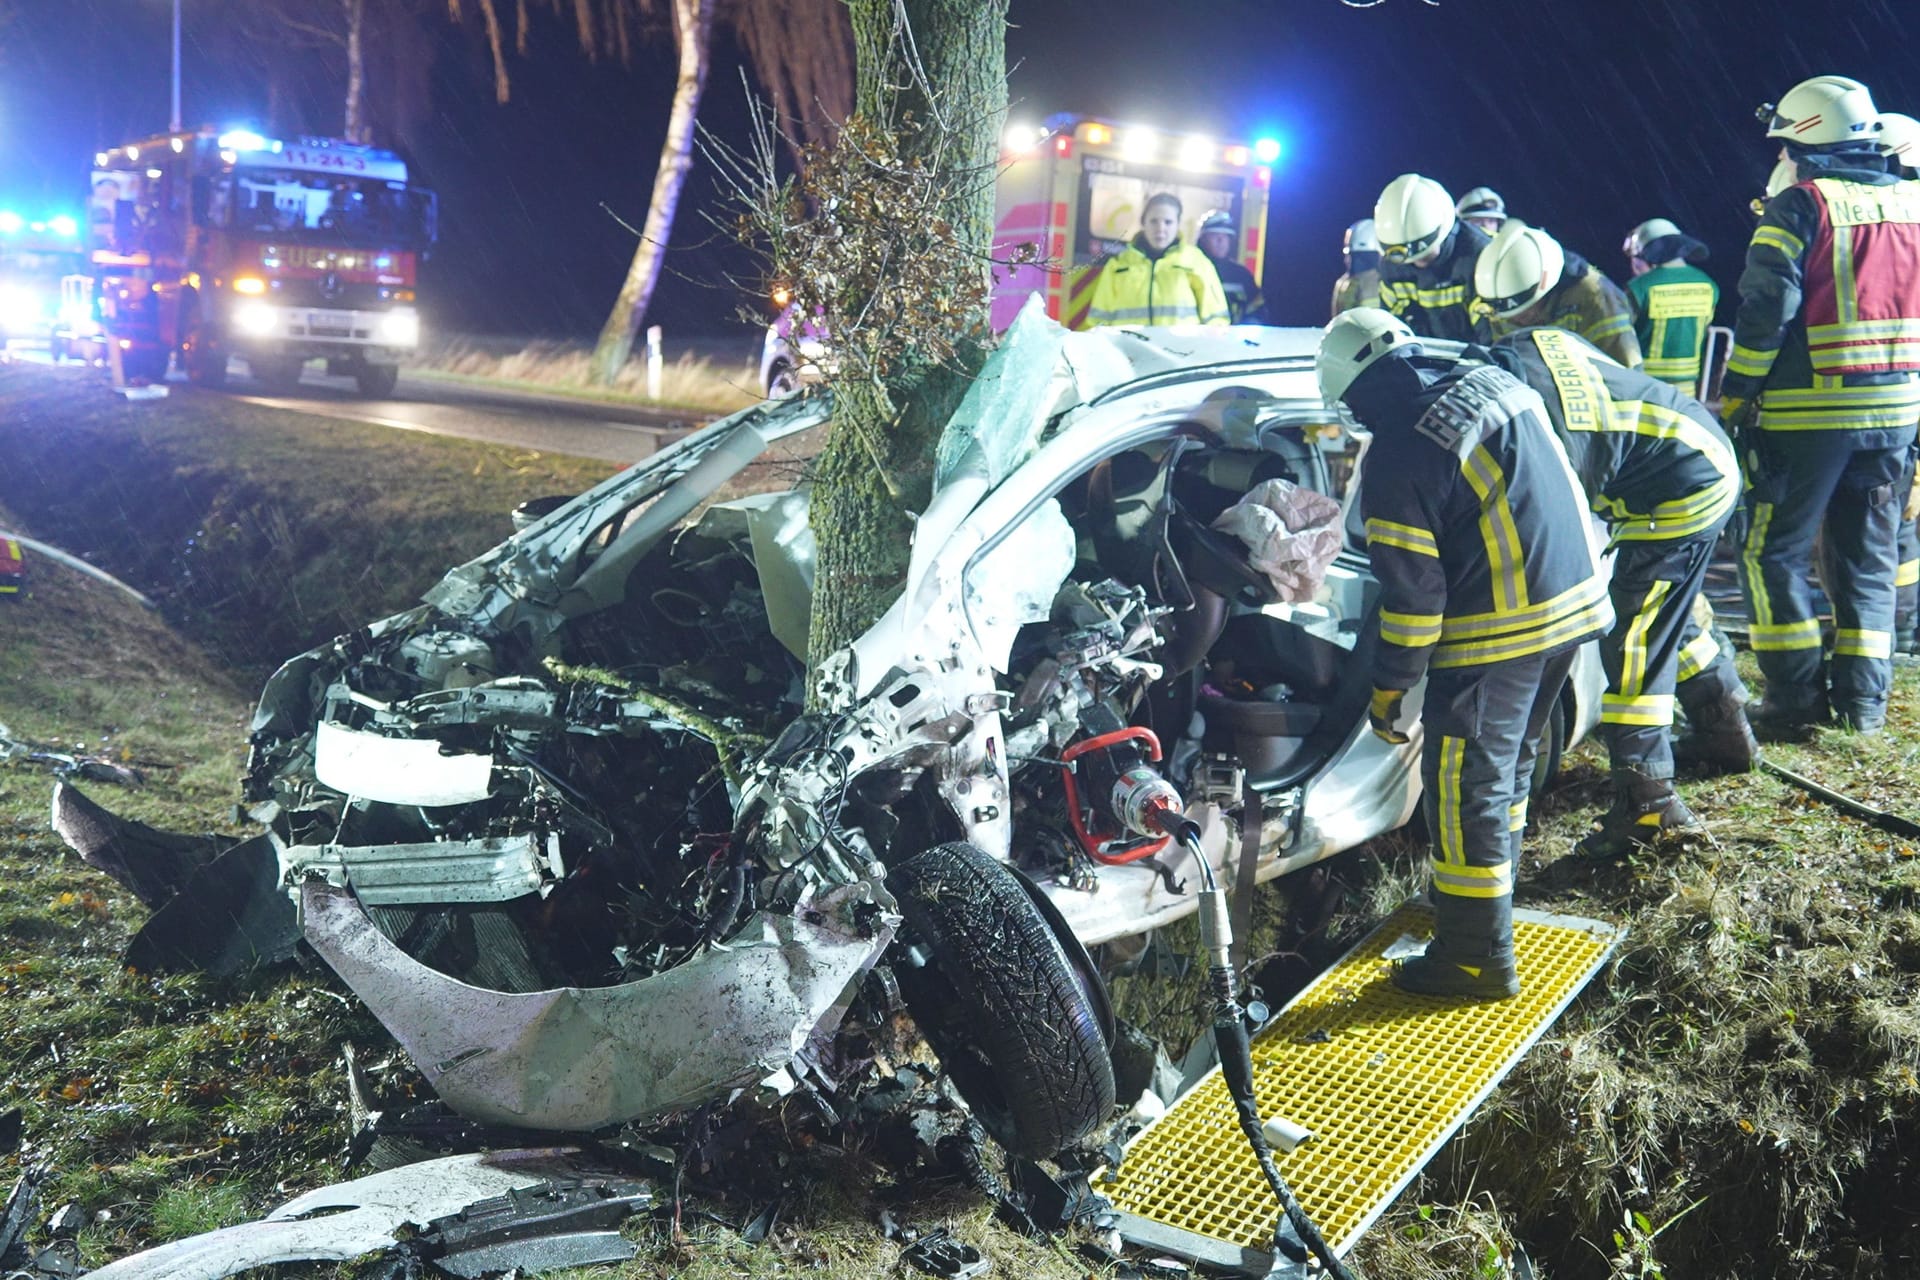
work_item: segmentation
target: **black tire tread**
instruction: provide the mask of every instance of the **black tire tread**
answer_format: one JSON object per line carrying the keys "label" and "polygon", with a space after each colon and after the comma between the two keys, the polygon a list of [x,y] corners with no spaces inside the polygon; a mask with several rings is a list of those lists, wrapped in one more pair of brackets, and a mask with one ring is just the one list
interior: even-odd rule
{"label": "black tire tread", "polygon": [[[1059,941],[1009,870],[973,845],[958,841],[929,849],[894,867],[887,880],[905,919],[932,952],[934,973],[900,973],[909,1009],[985,1128],[1009,1151],[1034,1158],[1048,1158],[1079,1141],[1108,1118],[1115,1100],[1110,1054],[1100,1024]],[[985,1059],[987,1080],[959,1066],[972,1051]]]}

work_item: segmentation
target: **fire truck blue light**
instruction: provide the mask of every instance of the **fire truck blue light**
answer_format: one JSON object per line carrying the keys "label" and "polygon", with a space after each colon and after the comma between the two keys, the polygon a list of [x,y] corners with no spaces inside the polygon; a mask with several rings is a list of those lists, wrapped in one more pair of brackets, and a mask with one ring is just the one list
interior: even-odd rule
{"label": "fire truck blue light", "polygon": [[1254,144],[1254,154],[1256,159],[1263,164],[1271,164],[1277,161],[1282,153],[1282,144],[1279,138],[1270,136],[1257,139]]}

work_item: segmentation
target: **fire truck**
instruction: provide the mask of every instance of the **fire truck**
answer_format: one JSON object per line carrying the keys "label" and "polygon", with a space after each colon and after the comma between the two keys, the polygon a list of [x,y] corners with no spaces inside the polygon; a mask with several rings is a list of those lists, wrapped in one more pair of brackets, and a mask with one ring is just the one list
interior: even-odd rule
{"label": "fire truck", "polygon": [[[1258,280],[1263,273],[1272,167],[1281,149],[1274,138],[1242,144],[1071,114],[1053,116],[1038,127],[1011,124],[1003,135],[996,188],[995,261],[991,321],[995,333],[1006,330],[1032,295],[1042,296],[1048,315],[1075,330],[1085,325],[1093,281],[1105,259],[1124,248],[1139,229],[1147,197],[1165,191],[1178,195],[1183,207],[1182,237],[1196,244],[1199,224],[1209,212],[1224,210],[1233,215],[1240,239],[1236,254]],[[766,334],[761,361],[762,388],[769,395],[785,394],[820,376],[832,362],[825,333],[785,311]]]}
{"label": "fire truck", "polygon": [[253,132],[205,129],[137,141],[96,155],[84,232],[95,305],[105,341],[117,348],[127,377],[160,380],[175,356],[193,383],[216,388],[226,381],[230,357],[241,356],[255,380],[278,392],[296,386],[309,361],[324,359],[329,373],[351,376],[368,397],[392,394],[400,364],[418,346],[417,269],[436,237],[437,207],[433,193],[410,182],[406,163],[393,152],[321,136],[270,140]]}

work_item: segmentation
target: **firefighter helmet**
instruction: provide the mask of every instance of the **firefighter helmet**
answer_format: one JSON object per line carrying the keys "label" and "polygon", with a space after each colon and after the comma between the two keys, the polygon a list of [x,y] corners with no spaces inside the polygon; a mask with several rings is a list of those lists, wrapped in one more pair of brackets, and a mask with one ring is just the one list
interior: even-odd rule
{"label": "firefighter helmet", "polygon": [[1879,149],[1892,163],[1906,169],[1920,169],[1920,120],[1903,113],[1885,113],[1880,116],[1881,130],[1878,140]]}
{"label": "firefighter helmet", "polygon": [[1229,210],[1215,209],[1207,212],[1199,224],[1197,235],[1203,235],[1213,232],[1221,232],[1231,236],[1237,233],[1235,221]]}
{"label": "firefighter helmet", "polygon": [[1654,218],[1641,223],[1631,231],[1623,243],[1623,251],[1631,258],[1644,258],[1646,246],[1657,240],[1682,235],[1680,228],[1668,218]]}
{"label": "firefighter helmet", "polygon": [[1358,253],[1379,253],[1379,245],[1373,219],[1368,218],[1357,221],[1348,228],[1343,238],[1343,253],[1350,255]]}
{"label": "firefighter helmet", "polygon": [[1383,256],[1389,261],[1398,263],[1416,260],[1434,250],[1454,228],[1457,219],[1452,198],[1438,182],[1410,172],[1395,178],[1381,193],[1374,210],[1376,232]]}
{"label": "firefighter helmet", "polygon": [[1866,86],[1845,76],[1823,75],[1799,82],[1776,104],[1764,104],[1758,114],[1768,126],[1767,137],[1806,148],[1875,140],[1880,130],[1879,115]]}
{"label": "firefighter helmet", "polygon": [[1476,294],[1501,318],[1510,317],[1526,309],[1559,283],[1565,264],[1565,252],[1556,240],[1545,232],[1514,221],[1507,224],[1481,252],[1475,264],[1474,283]]}
{"label": "firefighter helmet", "polygon": [[1380,308],[1360,307],[1340,313],[1325,329],[1316,359],[1316,372],[1323,400],[1329,407],[1338,404],[1363,372],[1389,353],[1403,351],[1410,354],[1421,349],[1419,341],[1410,328],[1396,316]]}
{"label": "firefighter helmet", "polygon": [[1503,199],[1497,192],[1488,187],[1480,186],[1470,190],[1461,197],[1455,207],[1457,216],[1462,219],[1486,218],[1504,221],[1507,215]]}

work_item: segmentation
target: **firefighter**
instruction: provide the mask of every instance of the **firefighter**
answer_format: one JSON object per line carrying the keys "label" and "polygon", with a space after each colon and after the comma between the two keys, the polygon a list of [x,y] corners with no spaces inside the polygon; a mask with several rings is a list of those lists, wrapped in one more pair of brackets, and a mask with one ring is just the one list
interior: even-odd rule
{"label": "firefighter", "polygon": [[1148,198],[1142,217],[1142,228],[1128,247],[1105,262],[1094,284],[1085,327],[1121,325],[1160,326],[1187,324],[1228,324],[1228,307],[1217,272],[1205,254],[1180,239],[1181,201],[1172,193],[1160,192]]}
{"label": "firefighter", "polygon": [[1536,328],[1502,339],[1487,354],[1539,394],[1593,509],[1609,524],[1614,555],[1609,591],[1616,622],[1599,647],[1608,683],[1600,717],[1612,764],[1613,802],[1578,847],[1585,855],[1617,857],[1667,831],[1693,828],[1696,821],[1674,790],[1674,750],[1670,735],[1676,694],[1692,729],[1689,744],[1693,760],[1716,771],[1743,772],[1754,766],[1759,750],[1743,711],[1749,695],[1712,631],[1695,613],[1718,536],[1741,497],[1741,480],[1735,452],[1717,421],[1699,402],[1641,371],[1625,369],[1583,339],[1557,328]]}
{"label": "firefighter", "polygon": [[1481,186],[1473,188],[1460,198],[1455,207],[1458,218],[1491,236],[1496,233],[1508,218],[1502,197],[1489,187]]}
{"label": "firefighter", "polygon": [[[1857,732],[1876,733],[1884,724],[1891,680],[1897,536],[1909,455],[1920,410],[1920,286],[1920,183],[1893,175],[1878,148],[1880,118],[1866,86],[1845,77],[1823,76],[1801,82],[1762,115],[1794,171],[1794,182],[1769,200],[1747,251],[1732,351],[1723,387],[1722,419],[1740,429],[1749,467],[1751,523],[1741,567],[1752,616],[1750,634],[1765,682],[1763,700],[1751,718],[1762,735],[1797,736],[1832,717]],[[1824,519],[1834,578],[1828,584],[1836,627],[1830,671],[1823,670],[1822,634],[1808,588],[1809,560]]]}
{"label": "firefighter", "polygon": [[1632,273],[1626,292],[1637,342],[1645,358],[1644,371],[1692,396],[1698,390],[1704,345],[1720,298],[1717,284],[1698,266],[1709,257],[1706,245],[1684,234],[1675,223],[1662,217],[1641,223],[1629,233],[1623,245]]}
{"label": "firefighter", "polygon": [[1345,270],[1335,283],[1332,299],[1330,318],[1355,307],[1380,307],[1381,280],[1379,269],[1380,253],[1373,220],[1369,217],[1352,224],[1343,236],[1343,257]]}
{"label": "firefighter", "polygon": [[[1896,595],[1894,651],[1909,654],[1920,652],[1920,635],[1916,635],[1916,626],[1920,624],[1920,523],[1915,520],[1920,511],[1920,470],[1914,466],[1914,450],[1909,449],[1909,477],[1902,490],[1905,495],[1897,539]],[[1889,172],[1905,180],[1920,177],[1920,121],[1904,113],[1882,113],[1879,149],[1888,158]]]}
{"label": "firefighter", "polygon": [[1489,241],[1484,232],[1457,219],[1452,198],[1439,183],[1416,174],[1405,174],[1393,180],[1382,192],[1374,211],[1375,229],[1383,260],[1380,269],[1382,307],[1400,318],[1420,336],[1462,341],[1488,341],[1492,338],[1486,321],[1472,313],[1474,263]]}
{"label": "firefighter", "polygon": [[1408,742],[1406,695],[1425,675],[1422,769],[1426,809],[1433,833],[1434,936],[1424,955],[1396,962],[1394,984],[1415,993],[1501,1000],[1519,993],[1512,943],[1512,876],[1523,831],[1534,756],[1579,644],[1605,632],[1613,620],[1605,582],[1588,537],[1585,502],[1537,394],[1497,366],[1441,368],[1412,359],[1422,346],[1407,325],[1381,309],[1355,309],[1333,319],[1322,340],[1315,368],[1327,404],[1343,403],[1375,439],[1362,471],[1359,497],[1380,596],[1380,640],[1373,663],[1372,731],[1390,743]]}
{"label": "firefighter", "polygon": [[1214,267],[1226,300],[1231,324],[1267,324],[1267,318],[1264,299],[1258,282],[1250,270],[1234,257],[1240,238],[1232,215],[1224,210],[1212,210],[1203,218],[1196,239],[1200,248]]}
{"label": "firefighter", "polygon": [[1479,256],[1474,272],[1475,290],[1490,315],[1494,338],[1528,327],[1551,326],[1579,334],[1626,367],[1637,367],[1643,362],[1625,294],[1581,256],[1566,251],[1551,235],[1513,219],[1508,222]]}

